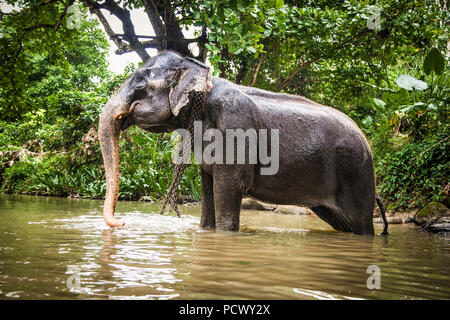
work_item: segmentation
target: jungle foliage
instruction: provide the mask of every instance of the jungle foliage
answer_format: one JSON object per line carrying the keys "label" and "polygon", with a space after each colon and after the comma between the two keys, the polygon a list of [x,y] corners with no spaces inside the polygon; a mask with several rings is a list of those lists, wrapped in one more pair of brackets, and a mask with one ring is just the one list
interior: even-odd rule
{"label": "jungle foliage", "polygon": [[[13,1],[21,10],[8,14],[1,14],[0,29],[0,54],[4,57],[0,65],[0,123],[1,189],[5,192],[19,192],[50,195],[101,198],[105,193],[104,174],[96,133],[99,112],[107,99],[134,68],[128,68],[121,76],[107,72],[106,52],[108,44],[94,17],[101,18],[99,8],[114,13],[124,26],[124,34],[107,33],[116,45],[118,54],[134,51],[145,61],[147,48],[172,49],[208,62],[214,69],[215,74],[241,84],[306,96],[315,101],[338,108],[354,119],[366,134],[373,150],[377,177],[377,190],[393,209],[413,208],[431,201],[448,202],[450,168],[449,163],[449,110],[448,33],[449,17],[445,1],[381,0],[377,1],[277,0],[203,0],[199,1],[167,0],[79,1],[83,17],[81,28],[73,29],[67,28],[65,10],[74,1]],[[169,135],[152,135],[132,127],[121,138],[121,199],[137,199],[147,196],[155,200],[160,199],[169,185],[173,168],[170,159],[170,152],[173,146]],[[137,8],[144,8],[156,36],[144,41],[136,35],[128,13]],[[185,198],[200,199],[198,167],[193,166],[184,174],[181,193]],[[195,39],[184,39],[183,29],[195,30]]]}

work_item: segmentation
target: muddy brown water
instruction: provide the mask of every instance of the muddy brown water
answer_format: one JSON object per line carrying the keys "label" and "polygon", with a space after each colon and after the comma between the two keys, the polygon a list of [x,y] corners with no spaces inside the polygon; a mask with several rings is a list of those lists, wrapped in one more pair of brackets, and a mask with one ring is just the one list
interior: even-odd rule
{"label": "muddy brown water", "polygon": [[[390,236],[368,237],[336,232],[315,216],[279,215],[267,212],[243,211],[241,221],[242,231],[238,233],[203,231],[198,228],[200,210],[199,206],[183,208],[181,218],[158,215],[159,205],[134,202],[119,202],[116,214],[127,223],[123,230],[111,230],[103,222],[101,215],[101,201],[7,195],[0,195],[0,299],[450,299],[450,237],[419,232],[411,225],[390,225]],[[367,280],[372,274],[366,270],[371,264],[379,267],[381,289],[368,289]],[[376,224],[376,232],[381,232],[382,226]]]}

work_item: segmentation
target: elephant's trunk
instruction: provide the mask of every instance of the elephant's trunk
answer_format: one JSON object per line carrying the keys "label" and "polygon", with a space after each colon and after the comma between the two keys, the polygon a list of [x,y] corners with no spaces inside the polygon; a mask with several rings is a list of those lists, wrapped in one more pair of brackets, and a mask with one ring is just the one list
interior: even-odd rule
{"label": "elephant's trunk", "polygon": [[124,222],[114,218],[115,207],[116,207],[119,190],[119,143],[120,127],[116,122],[114,115],[114,106],[107,104],[101,115],[99,125],[99,139],[105,168],[107,188],[103,211],[103,216],[107,225],[111,227],[119,227],[124,225]]}

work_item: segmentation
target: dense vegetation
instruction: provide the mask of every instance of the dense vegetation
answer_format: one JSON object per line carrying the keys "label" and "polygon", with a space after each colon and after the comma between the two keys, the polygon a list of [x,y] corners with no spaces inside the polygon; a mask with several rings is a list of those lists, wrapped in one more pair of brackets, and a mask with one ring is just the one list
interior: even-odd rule
{"label": "dense vegetation", "polygon": [[[152,41],[136,42],[135,31],[124,27],[124,36],[107,33],[119,47],[119,53],[134,51],[144,60],[147,48],[171,48],[203,60],[206,55],[216,74],[241,84],[302,95],[342,110],[355,120],[366,134],[374,152],[378,191],[394,210],[421,206],[429,201],[438,201],[448,204],[449,180],[449,128],[448,15],[445,6],[438,1],[381,0],[376,2],[351,0],[339,1],[314,0],[298,1],[267,0],[225,1],[202,0],[197,2],[173,0],[158,3],[161,21],[149,14],[156,37]],[[99,8],[116,12],[123,23],[127,18],[126,12],[143,6],[149,12],[148,1],[81,1],[81,24],[76,29],[69,29],[64,9],[74,1],[38,1],[33,4],[18,0],[19,12],[0,15],[0,54],[4,57],[0,65],[0,183],[2,192],[95,198],[102,198],[105,192],[104,173],[96,132],[99,113],[107,99],[135,67],[130,66],[122,75],[108,73],[106,55],[108,43],[95,18]],[[144,196],[154,200],[160,200],[170,183],[173,167],[169,157],[173,146],[170,135],[150,135],[137,128],[131,128],[120,137],[121,187],[119,197],[123,199],[139,199]],[[180,194],[187,198],[200,199],[198,166],[191,166],[183,178]],[[196,38],[189,47],[179,29],[184,27],[198,30]],[[159,24],[166,27],[170,36],[163,42],[158,28]],[[377,9],[380,13],[380,20],[373,19]]]}

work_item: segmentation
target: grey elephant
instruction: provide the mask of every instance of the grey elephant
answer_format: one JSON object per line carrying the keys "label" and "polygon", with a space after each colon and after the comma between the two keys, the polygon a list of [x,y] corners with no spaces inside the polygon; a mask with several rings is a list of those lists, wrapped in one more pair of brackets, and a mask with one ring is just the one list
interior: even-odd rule
{"label": "grey elephant", "polygon": [[103,212],[105,222],[111,227],[123,226],[123,222],[113,217],[119,190],[119,167],[118,144],[120,131],[134,125],[153,133],[171,132],[179,128],[186,128],[191,106],[189,102],[192,92],[207,92],[201,117],[204,130],[212,128],[225,134],[230,129],[278,130],[278,162],[276,173],[262,174],[261,169],[268,166],[259,160],[254,163],[201,163],[202,191],[202,203],[201,228],[228,231],[239,231],[241,199],[246,195],[265,202],[308,206],[322,219],[337,230],[365,235],[374,235],[373,216],[375,200],[380,207],[384,223],[383,233],[387,235],[387,223],[382,203],[376,194],[372,154],[369,146],[362,132],[350,118],[336,109],[318,104],[303,97],[267,91],[235,84],[225,79],[210,76],[210,71],[207,66],[193,59],[185,58],[174,52],[164,51],[151,58],[128,78],[106,104],[100,117],[99,136],[106,173],[107,189]]}

